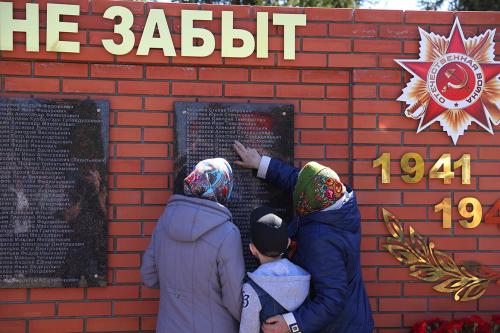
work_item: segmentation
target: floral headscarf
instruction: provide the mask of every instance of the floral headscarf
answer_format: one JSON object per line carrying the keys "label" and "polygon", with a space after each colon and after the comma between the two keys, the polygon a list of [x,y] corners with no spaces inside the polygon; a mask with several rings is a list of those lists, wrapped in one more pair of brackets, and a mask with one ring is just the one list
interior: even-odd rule
{"label": "floral headscarf", "polygon": [[346,190],[336,173],[331,169],[314,162],[310,162],[303,167],[299,174],[293,197],[293,205],[296,213],[302,216],[306,216],[314,212],[323,210],[336,203],[344,194]]}
{"label": "floral headscarf", "polygon": [[219,158],[204,160],[198,163],[189,176],[184,179],[184,193],[186,196],[202,198],[217,202],[220,204],[225,205],[229,200],[233,184],[233,176],[231,167],[225,159]]}

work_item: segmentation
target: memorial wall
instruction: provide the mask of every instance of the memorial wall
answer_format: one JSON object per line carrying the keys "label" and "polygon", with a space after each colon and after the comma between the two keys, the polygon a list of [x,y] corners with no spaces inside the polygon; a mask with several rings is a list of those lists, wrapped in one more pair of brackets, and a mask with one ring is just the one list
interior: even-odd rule
{"label": "memorial wall", "polygon": [[109,104],[105,101],[66,100],[32,98],[10,98],[0,97],[1,146],[0,155],[0,218],[1,240],[0,288],[82,287],[95,286],[106,286],[107,264],[107,190],[109,137]]}
{"label": "memorial wall", "polygon": [[[477,315],[487,321],[500,310],[500,216],[500,149],[499,112],[500,12],[450,12],[208,5],[128,1],[63,0],[54,2],[0,2],[0,332],[154,332],[160,293],[141,284],[139,267],[155,226],[172,193],[180,191],[179,181],[197,160],[217,154],[231,161],[236,157],[230,146],[234,138],[260,149],[262,153],[300,167],[313,159],[336,170],[341,180],[355,190],[361,214],[361,263],[365,285],[372,307],[376,333],[407,333],[414,323],[437,317],[447,321]],[[289,199],[268,191],[267,185],[235,166],[236,192],[229,205],[247,243],[244,214],[255,204],[276,202],[286,220],[290,218]],[[246,252],[247,267],[254,265]]]}

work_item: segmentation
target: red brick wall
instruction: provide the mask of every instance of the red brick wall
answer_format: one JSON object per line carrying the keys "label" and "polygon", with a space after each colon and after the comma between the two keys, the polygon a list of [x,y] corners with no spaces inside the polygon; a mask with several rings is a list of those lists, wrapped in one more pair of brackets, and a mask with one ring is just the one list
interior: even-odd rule
{"label": "red brick wall", "polygon": [[[473,196],[480,200],[484,214],[500,197],[500,128],[496,126],[492,135],[472,124],[455,147],[445,132],[436,124],[416,135],[418,122],[404,117],[404,104],[395,100],[410,77],[393,59],[418,58],[420,36],[417,27],[448,37],[455,17],[460,19],[466,39],[497,27],[496,42],[500,43],[500,13],[471,13],[260,7],[106,1],[62,0],[53,2],[81,4],[81,17],[66,20],[79,22],[79,34],[62,34],[64,39],[81,41],[81,54],[49,53],[42,45],[38,54],[25,52],[25,33],[15,33],[15,51],[0,53],[1,96],[110,99],[109,263],[108,288],[33,289],[0,289],[0,332],[85,332],[154,330],[158,305],[158,293],[142,286],[139,274],[142,253],[147,247],[151,233],[172,192],[173,101],[287,102],[295,104],[295,158],[298,166],[312,159],[332,167],[357,191],[362,217],[362,259],[363,271],[378,333],[405,333],[414,322],[438,316],[449,320],[478,313],[488,320],[490,314],[500,309],[500,287],[492,283],[479,301],[455,302],[450,295],[433,291],[434,283],[424,283],[410,276],[408,267],[401,265],[382,247],[388,234],[381,213],[384,206],[405,222],[407,235],[409,224],[436,244],[436,248],[452,254],[457,262],[474,259],[500,272],[500,226],[482,222],[476,229],[465,229],[458,225],[457,204],[462,197]],[[166,57],[158,50],[152,50],[149,56],[135,56],[135,50],[125,56],[112,56],[101,46],[101,39],[112,38],[113,21],[102,18],[103,11],[112,4],[129,7],[135,15],[136,46],[150,8],[164,8],[176,48],[180,48],[180,9],[213,10],[214,20],[203,25],[216,34],[216,52],[207,58]],[[256,33],[256,11],[307,13],[307,27],[297,27],[296,61],[283,60],[282,28],[270,27],[269,59],[257,59],[255,54],[245,59],[221,58],[220,53],[220,10],[234,10],[235,28],[244,28]],[[464,152],[471,155],[471,185],[462,185],[458,176],[446,187],[441,180],[427,179],[428,171],[443,153],[451,153],[452,160],[458,160]],[[405,184],[400,177],[399,159],[406,152],[418,152],[425,160],[426,177],[418,184]],[[380,167],[372,169],[372,161],[385,152],[391,152],[393,174],[390,184],[381,184]],[[434,213],[434,206],[447,197],[452,197],[454,229],[442,229],[441,213]],[[34,0],[40,4],[41,43],[45,41],[46,0]],[[25,0],[14,1],[16,18],[24,17]]]}

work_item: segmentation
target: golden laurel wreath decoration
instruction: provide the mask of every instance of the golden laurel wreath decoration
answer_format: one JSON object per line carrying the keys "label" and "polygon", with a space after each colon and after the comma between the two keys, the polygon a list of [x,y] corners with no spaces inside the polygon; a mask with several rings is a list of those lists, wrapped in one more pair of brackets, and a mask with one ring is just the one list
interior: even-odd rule
{"label": "golden laurel wreath decoration", "polygon": [[427,243],[411,226],[409,226],[411,245],[406,241],[403,228],[399,220],[391,213],[383,208],[383,215],[387,229],[392,236],[387,238],[388,244],[383,245],[395,258],[404,264],[411,265],[409,270],[413,271],[409,275],[424,281],[435,281],[447,279],[432,288],[438,292],[455,293],[454,298],[457,301],[469,301],[477,299],[483,295],[492,280],[498,280],[496,285],[500,285],[500,273],[497,273],[476,262],[461,262],[462,267],[458,267],[450,256],[434,248],[436,246],[431,242]]}

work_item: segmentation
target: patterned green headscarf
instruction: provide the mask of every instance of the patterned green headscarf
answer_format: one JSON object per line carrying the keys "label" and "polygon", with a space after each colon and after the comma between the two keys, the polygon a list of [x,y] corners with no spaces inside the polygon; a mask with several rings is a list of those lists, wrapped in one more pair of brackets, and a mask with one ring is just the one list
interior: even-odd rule
{"label": "patterned green headscarf", "polygon": [[336,173],[331,169],[314,162],[310,162],[303,167],[299,174],[297,183],[294,190],[293,199],[293,203],[296,213],[302,216],[306,216],[314,212],[322,210],[329,207],[337,202],[344,194],[346,190]]}

